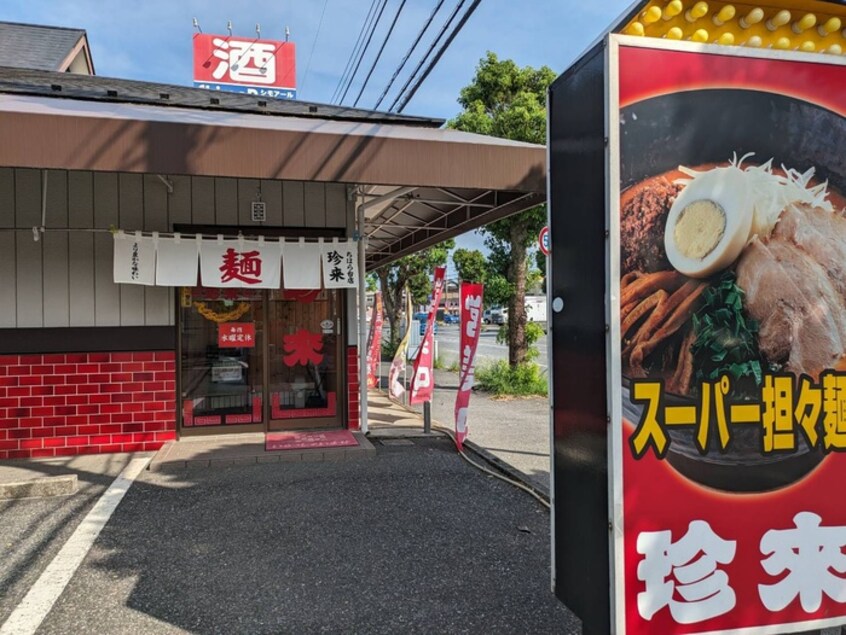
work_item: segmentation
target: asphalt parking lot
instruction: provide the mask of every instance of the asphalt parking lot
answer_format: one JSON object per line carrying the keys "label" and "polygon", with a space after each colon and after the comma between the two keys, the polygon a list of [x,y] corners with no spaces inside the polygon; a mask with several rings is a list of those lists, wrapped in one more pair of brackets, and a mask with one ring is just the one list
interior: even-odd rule
{"label": "asphalt parking lot", "polygon": [[[172,474],[144,472],[132,486],[38,632],[57,633],[579,633],[578,621],[549,591],[549,512],[530,496],[465,464],[446,440],[418,439],[398,445],[378,446],[374,459],[349,462],[283,463],[188,470]],[[31,512],[44,502],[16,501],[17,509],[5,509],[4,540],[38,522]],[[10,571],[2,570],[0,597],[5,597]],[[52,512],[44,507],[39,513],[42,521]],[[10,517],[28,519],[17,527]]]}
{"label": "asphalt parking lot", "polygon": [[[4,623],[11,613],[94,504],[127,464],[131,456],[127,454],[74,457],[60,462],[23,462],[5,461],[0,468],[7,480],[26,479],[64,474],[76,474],[78,481],[78,492],[71,496],[0,501],[0,625]],[[31,466],[29,470],[9,466]]]}

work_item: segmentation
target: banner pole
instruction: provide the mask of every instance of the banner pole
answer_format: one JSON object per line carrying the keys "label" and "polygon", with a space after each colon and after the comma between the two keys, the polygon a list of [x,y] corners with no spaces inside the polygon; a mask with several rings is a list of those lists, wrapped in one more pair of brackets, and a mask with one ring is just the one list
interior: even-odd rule
{"label": "banner pole", "polygon": [[425,401],[423,405],[424,405],[424,434],[431,434],[431,401]]}
{"label": "banner pole", "polygon": [[366,435],[368,431],[368,406],[367,401],[368,391],[367,386],[368,366],[367,361],[368,357],[367,340],[368,331],[367,327],[366,290],[366,259],[365,220],[365,208],[363,204],[359,203],[357,211],[359,246],[358,258],[359,270],[358,288],[359,318],[359,364],[360,416],[360,431]]}

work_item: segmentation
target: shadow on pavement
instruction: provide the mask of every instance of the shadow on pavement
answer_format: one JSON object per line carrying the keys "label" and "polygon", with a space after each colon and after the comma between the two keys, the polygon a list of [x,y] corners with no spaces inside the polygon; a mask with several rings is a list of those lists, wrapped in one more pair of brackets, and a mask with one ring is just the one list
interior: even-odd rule
{"label": "shadow on pavement", "polygon": [[132,455],[126,454],[82,456],[50,461],[0,461],[0,480],[9,482],[41,477],[75,474],[78,480],[78,490],[76,495],[0,501],[0,625],[5,621],[38,577],[45,566],[55,555],[97,499],[127,464]]}
{"label": "shadow on pavement", "polygon": [[421,632],[520,633],[579,633],[578,621],[551,595],[549,579],[549,513],[528,495],[469,467],[456,455],[449,440],[416,439],[411,446],[377,447],[376,457],[370,461],[270,464],[167,473],[147,473],[133,486],[39,632],[44,633],[89,632],[303,633],[324,632],[376,633]]}

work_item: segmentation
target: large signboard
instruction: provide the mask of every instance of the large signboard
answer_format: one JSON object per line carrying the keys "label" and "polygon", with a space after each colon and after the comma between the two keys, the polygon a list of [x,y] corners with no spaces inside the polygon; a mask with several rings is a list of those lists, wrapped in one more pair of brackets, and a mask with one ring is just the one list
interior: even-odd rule
{"label": "large signboard", "polygon": [[609,397],[611,417],[611,516],[613,520],[614,619],[618,633],[763,633],[807,631],[846,623],[846,509],[841,492],[846,479],[846,224],[846,64],[839,58],[665,43],[612,36],[609,49],[611,211]]}
{"label": "large signboard", "polygon": [[283,99],[296,99],[296,78],[295,45],[291,42],[233,37],[228,35],[195,34],[193,40],[194,68],[193,78],[195,87]]}

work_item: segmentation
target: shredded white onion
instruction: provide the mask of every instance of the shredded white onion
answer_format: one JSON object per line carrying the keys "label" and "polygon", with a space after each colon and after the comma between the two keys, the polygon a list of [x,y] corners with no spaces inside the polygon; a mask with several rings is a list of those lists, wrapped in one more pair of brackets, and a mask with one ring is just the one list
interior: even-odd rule
{"label": "shredded white onion", "polygon": [[[755,235],[766,237],[772,232],[783,210],[791,204],[802,204],[834,213],[834,207],[828,199],[828,181],[809,187],[815,173],[815,168],[811,167],[804,174],[794,169],[781,166],[784,176],[772,173],[772,158],[763,164],[743,167],[743,162],[755,153],[749,153],[738,159],[736,153],[730,162],[730,169],[735,169],[742,173],[746,179],[749,197],[753,207],[753,219],[750,238]],[[692,178],[675,180],[677,184],[685,186],[706,172],[694,170],[684,166],[679,166],[679,171]]]}

